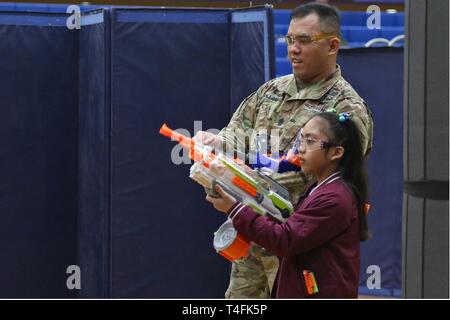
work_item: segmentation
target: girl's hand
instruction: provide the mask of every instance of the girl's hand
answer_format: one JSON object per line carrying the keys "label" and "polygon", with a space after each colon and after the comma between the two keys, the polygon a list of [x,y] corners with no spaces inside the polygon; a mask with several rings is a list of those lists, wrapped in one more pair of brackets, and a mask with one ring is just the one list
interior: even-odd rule
{"label": "girl's hand", "polygon": [[220,198],[216,198],[212,197],[209,195],[206,196],[206,200],[211,203],[212,203],[215,209],[224,213],[227,213],[230,209],[236,202],[236,199],[235,199],[227,193],[218,185],[216,185],[215,188],[216,192],[220,195]]}

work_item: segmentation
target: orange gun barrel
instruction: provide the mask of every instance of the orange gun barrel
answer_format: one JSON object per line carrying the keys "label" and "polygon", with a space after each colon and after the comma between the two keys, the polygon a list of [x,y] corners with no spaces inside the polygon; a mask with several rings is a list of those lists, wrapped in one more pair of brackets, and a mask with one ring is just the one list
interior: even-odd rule
{"label": "orange gun barrel", "polygon": [[189,157],[196,162],[204,161],[203,162],[204,167],[209,167],[209,163],[215,158],[214,154],[210,153],[205,155],[200,151],[195,149],[195,144],[194,140],[175,131],[171,129],[165,124],[163,124],[159,131],[160,134],[170,138],[173,140],[178,141],[178,143],[189,151]]}
{"label": "orange gun barrel", "polygon": [[288,162],[300,168],[301,168],[301,164],[300,159],[298,156],[291,156],[288,160],[287,157],[285,155],[281,157],[280,160],[281,161],[286,159]]}
{"label": "orange gun barrel", "polygon": [[171,129],[165,124],[163,124],[160,129],[159,133],[167,137],[177,141],[184,147],[189,149],[193,146],[193,142],[191,138],[185,136]]}

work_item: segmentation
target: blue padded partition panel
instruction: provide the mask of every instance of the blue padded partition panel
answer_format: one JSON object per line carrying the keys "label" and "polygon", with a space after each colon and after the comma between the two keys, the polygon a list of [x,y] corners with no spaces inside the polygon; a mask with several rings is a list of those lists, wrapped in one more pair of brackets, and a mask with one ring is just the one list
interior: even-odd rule
{"label": "blue padded partition panel", "polygon": [[65,28],[66,15],[57,14],[13,13],[0,12],[0,75],[1,79],[0,94],[0,133],[3,140],[0,156],[0,209],[2,216],[0,227],[0,297],[38,298],[55,297],[73,297],[76,293],[66,288],[67,267],[76,263],[77,238],[76,231],[77,220],[78,168],[78,33]]}
{"label": "blue padded partition panel", "polygon": [[[366,101],[372,110],[374,118],[374,147],[369,159],[369,171],[371,200],[372,206],[369,215],[369,225],[374,237],[361,245],[361,281],[360,293],[393,296],[400,296],[401,284],[401,235],[403,172],[402,154],[403,146],[403,130],[402,126],[403,112],[403,48],[365,48],[361,49],[341,50],[338,60],[342,67],[344,77]],[[367,268],[372,265],[379,266],[381,271],[381,289],[368,290],[365,282],[371,273],[367,273]]]}
{"label": "blue padded partition panel", "polygon": [[272,10],[267,7],[263,11],[261,8],[252,10],[247,9],[231,12],[231,106],[231,113],[235,110],[242,101],[249,93],[254,91],[263,83],[274,77],[274,51]]}
{"label": "blue padded partition panel", "polygon": [[211,127],[223,127],[229,114],[229,41],[223,41],[229,37],[230,29],[228,11],[168,10],[129,10],[113,9],[112,30],[112,94],[111,177],[112,181],[111,208],[111,229],[112,252],[111,297],[221,297],[226,288],[228,264],[212,249],[212,235],[223,220],[204,199],[203,189],[188,178],[189,165],[176,166],[171,161],[171,150],[175,144],[157,132],[164,121],[176,128],[185,128],[192,133],[194,120],[203,120],[204,129]]}
{"label": "blue padded partition panel", "polygon": [[[24,12],[37,13],[39,12],[44,13],[66,13],[67,9],[71,4],[60,4],[50,3],[46,4],[36,3],[31,3],[9,2],[0,2],[0,11]],[[79,5],[81,11],[89,11],[103,7],[109,7],[107,6],[83,5]],[[72,4],[76,4],[75,2]]]}
{"label": "blue padded partition panel", "polygon": [[110,217],[109,213],[110,185],[110,150],[109,145],[110,123],[110,61],[109,54],[110,46],[109,42],[110,36],[109,11],[100,10],[82,14],[81,21],[79,55],[79,197],[78,228],[78,263],[82,271],[81,288],[78,296],[85,298],[109,296],[110,262]]}
{"label": "blue padded partition panel", "polygon": [[[252,91],[273,76],[273,25],[270,7],[253,8],[248,10],[208,9],[102,9],[82,13],[81,30],[66,28],[67,14],[41,12],[61,10],[62,6],[14,6],[18,12],[0,12],[0,76],[4,85],[0,88],[2,136],[8,141],[0,153],[3,165],[0,171],[0,205],[4,219],[1,224],[2,256],[0,297],[75,297],[222,298],[228,283],[230,264],[215,252],[212,245],[213,233],[225,219],[204,200],[204,190],[188,178],[189,164],[175,165],[170,158],[175,144],[157,132],[164,121],[174,128],[186,128],[190,134],[199,129],[224,128],[231,116],[231,110]],[[81,269],[81,290],[69,291],[66,286],[68,265],[79,265]],[[202,128],[194,121],[202,120]]]}
{"label": "blue padded partition panel", "polygon": [[119,9],[113,10],[112,29],[112,138],[111,143],[112,161],[111,166],[112,192],[111,196],[112,252],[111,297],[222,297],[227,285],[229,264],[212,249],[212,234],[224,220],[204,199],[204,190],[188,178],[189,165],[174,165],[171,160],[171,151],[175,144],[157,133],[163,121],[176,128],[184,128],[193,133],[195,120],[203,120],[203,129],[223,127],[229,119],[230,93],[230,40],[230,15],[228,10],[132,10]]}
{"label": "blue padded partition panel", "polygon": [[[184,128],[187,135],[198,129],[221,128],[230,120],[230,105],[243,98],[265,81],[272,71],[265,63],[269,41],[264,50],[252,48],[257,58],[254,65],[234,46],[244,41],[260,47],[269,39],[261,39],[268,30],[264,25],[268,20],[259,13],[268,11],[266,7],[258,10],[250,10],[248,16],[241,10],[233,19],[230,10],[197,10],[165,9],[139,10],[113,9],[112,28],[111,162],[111,288],[111,297],[188,297],[192,298],[223,297],[229,278],[229,263],[214,252],[212,245],[213,233],[225,219],[204,200],[204,189],[188,178],[189,164],[174,165],[170,159],[175,143],[157,134],[163,122],[175,128]],[[238,83],[231,81],[244,70],[253,73],[254,77],[243,76]],[[194,126],[194,120],[202,120],[202,128]],[[240,20],[251,17],[248,21]]]}

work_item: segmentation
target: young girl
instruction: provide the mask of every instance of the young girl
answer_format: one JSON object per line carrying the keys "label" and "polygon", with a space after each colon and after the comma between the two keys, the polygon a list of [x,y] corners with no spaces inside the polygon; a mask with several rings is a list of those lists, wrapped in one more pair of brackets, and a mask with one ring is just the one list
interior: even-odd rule
{"label": "young girl", "polygon": [[[213,204],[216,209],[229,215],[237,232],[281,257],[280,265],[275,283],[273,296],[279,298],[304,298],[308,297],[333,298],[356,298],[358,293],[360,262],[360,242],[369,238],[365,206],[368,190],[362,147],[357,128],[347,113],[339,115],[327,112],[315,115],[307,122],[300,133],[299,156],[303,172],[315,175],[317,181],[308,187],[301,197],[294,213],[283,223],[279,223],[267,217],[257,214],[250,208],[238,203],[219,187],[215,188],[222,198],[213,198],[207,195],[207,200]],[[314,284],[318,290],[313,290]]]}

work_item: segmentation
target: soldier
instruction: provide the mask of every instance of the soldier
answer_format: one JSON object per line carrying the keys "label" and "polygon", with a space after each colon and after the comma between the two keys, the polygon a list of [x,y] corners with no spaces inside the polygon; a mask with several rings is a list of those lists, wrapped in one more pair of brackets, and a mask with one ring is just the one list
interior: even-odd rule
{"label": "soldier", "polygon": [[[317,3],[309,3],[293,9],[286,39],[288,47],[288,57],[292,66],[293,74],[270,80],[244,100],[234,114],[227,127],[223,128],[218,135],[202,132],[197,133],[195,139],[209,145],[229,151],[230,147],[235,149],[256,150],[257,137],[262,132],[268,132],[267,144],[270,150],[285,153],[291,148],[300,128],[315,114],[333,108],[338,112],[350,112],[362,138],[362,148],[367,156],[372,147],[373,121],[371,113],[366,103],[341,75],[340,67],[336,63],[340,42],[340,21],[338,12],[333,6]],[[233,263],[229,286],[225,298],[269,298],[279,264],[279,258],[256,244],[252,244],[249,255]],[[311,177],[301,172],[289,172],[281,174],[275,173],[271,177],[288,189],[291,201],[295,205],[306,184],[310,182]]]}

